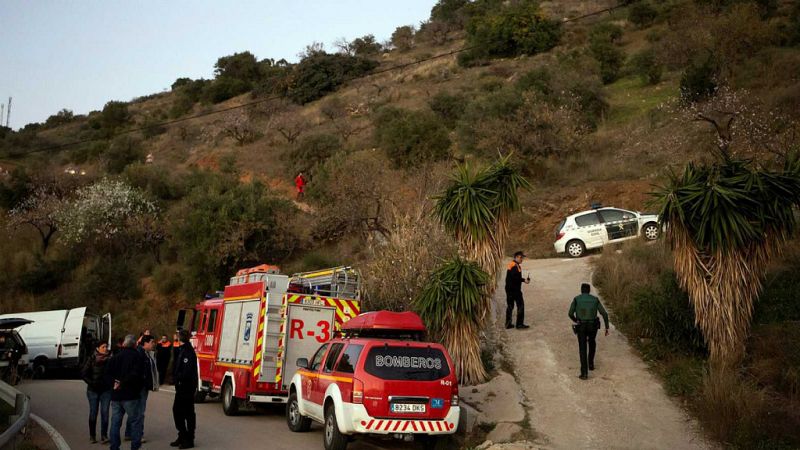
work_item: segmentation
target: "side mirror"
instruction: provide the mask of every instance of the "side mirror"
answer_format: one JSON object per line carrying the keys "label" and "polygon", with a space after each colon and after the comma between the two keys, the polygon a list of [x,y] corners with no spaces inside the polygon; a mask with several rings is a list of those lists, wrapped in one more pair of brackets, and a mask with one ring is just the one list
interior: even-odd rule
{"label": "side mirror", "polygon": [[297,367],[305,369],[308,369],[309,367],[309,363],[307,358],[298,358],[296,362]]}

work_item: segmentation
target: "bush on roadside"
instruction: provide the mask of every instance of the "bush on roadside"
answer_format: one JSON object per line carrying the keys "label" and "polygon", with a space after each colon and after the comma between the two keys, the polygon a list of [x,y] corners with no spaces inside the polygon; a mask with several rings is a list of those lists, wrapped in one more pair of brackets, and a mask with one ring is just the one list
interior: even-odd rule
{"label": "bush on roadside", "polygon": [[428,162],[441,160],[447,158],[449,154],[450,141],[447,129],[439,118],[434,113],[427,111],[417,111],[391,107],[384,107],[379,110],[374,120],[375,129],[374,136],[377,145],[384,150],[397,167],[408,168],[415,167]]}
{"label": "bush on roadside", "polygon": [[324,52],[314,52],[301,60],[294,68],[288,91],[288,97],[296,103],[302,105],[320,98],[338,89],[341,84],[349,80],[367,73],[378,66],[378,62],[366,58],[341,54],[328,54]]}
{"label": "bush on roadside", "polygon": [[635,74],[639,76],[643,83],[651,85],[658,84],[661,80],[663,72],[663,66],[658,60],[655,53],[651,47],[633,55],[631,59],[630,64]]}
{"label": "bush on roadside", "polygon": [[718,87],[717,81],[718,69],[712,58],[709,57],[701,61],[695,61],[688,66],[683,73],[680,82],[680,87],[681,97],[684,102],[698,102],[712,97],[716,94]]}
{"label": "bush on roadside", "polygon": [[452,94],[448,92],[440,92],[433,96],[428,103],[432,111],[437,114],[444,124],[452,129],[463,114],[468,101],[467,97],[463,94]]}

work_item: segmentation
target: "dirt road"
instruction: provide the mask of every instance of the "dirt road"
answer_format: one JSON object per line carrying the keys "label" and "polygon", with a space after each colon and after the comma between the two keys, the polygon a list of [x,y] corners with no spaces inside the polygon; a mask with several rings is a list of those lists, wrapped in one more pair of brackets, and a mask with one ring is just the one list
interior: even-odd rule
{"label": "dirt road", "polygon": [[[676,449],[709,448],[696,431],[696,426],[688,417],[665,393],[660,383],[630,347],[625,337],[611,325],[611,334],[607,337],[599,333],[596,366],[588,381],[578,379],[580,369],[576,339],[571,330],[567,314],[572,298],[579,293],[580,282],[590,282],[591,268],[589,258],[576,260],[558,259],[531,260],[523,263],[523,274],[531,273],[531,285],[523,285],[527,323],[532,327],[527,330],[504,330],[507,349],[527,400],[530,426],[540,436],[536,443],[546,448],[639,449]],[[501,287],[495,298],[501,326],[505,315],[505,295]]]}

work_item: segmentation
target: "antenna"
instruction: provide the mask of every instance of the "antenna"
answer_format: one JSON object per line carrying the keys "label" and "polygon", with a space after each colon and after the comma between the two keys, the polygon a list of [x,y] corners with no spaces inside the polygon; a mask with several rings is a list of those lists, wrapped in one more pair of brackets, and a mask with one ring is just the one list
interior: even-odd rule
{"label": "antenna", "polygon": [[9,127],[10,117],[11,107],[12,97],[9,97],[6,114],[6,127]]}

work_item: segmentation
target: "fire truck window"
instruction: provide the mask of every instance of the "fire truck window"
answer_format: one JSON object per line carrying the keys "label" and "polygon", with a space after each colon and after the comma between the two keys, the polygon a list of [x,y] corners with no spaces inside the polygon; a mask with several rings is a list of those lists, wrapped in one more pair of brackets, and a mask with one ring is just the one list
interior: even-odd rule
{"label": "fire truck window", "polygon": [[210,311],[210,315],[208,321],[207,329],[207,333],[213,333],[214,331],[217,314],[218,311],[215,309]]}
{"label": "fire truck window", "polygon": [[441,350],[435,348],[421,347],[375,346],[369,352],[365,364],[365,371],[372,375],[385,380],[426,381],[434,381],[448,376],[450,371],[446,357]]}
{"label": "fire truck window", "polygon": [[323,344],[318,350],[312,359],[310,366],[310,370],[314,371],[319,369],[320,365],[321,365],[322,359],[328,347],[328,344]]}
{"label": "fire truck window", "polygon": [[356,364],[357,364],[360,354],[363,348],[363,345],[355,344],[350,344],[346,349],[336,367],[336,371],[346,373],[354,373]]}
{"label": "fire truck window", "polygon": [[324,372],[331,372],[345,344],[337,343],[333,344],[325,362],[324,368]]}

